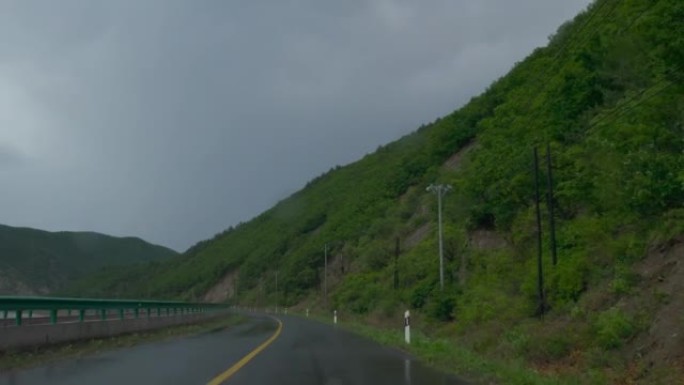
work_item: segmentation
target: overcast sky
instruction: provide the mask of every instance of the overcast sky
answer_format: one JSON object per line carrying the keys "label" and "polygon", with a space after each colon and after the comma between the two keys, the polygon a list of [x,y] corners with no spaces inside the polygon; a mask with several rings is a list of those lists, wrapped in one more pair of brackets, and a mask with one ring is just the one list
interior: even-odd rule
{"label": "overcast sky", "polygon": [[586,7],[590,0],[304,0],[186,1],[162,0],[58,1],[0,0],[0,223],[54,230],[90,230],[116,235],[135,235],[180,251],[241,221],[246,221],[303,186],[309,180],[336,165],[344,165],[464,104],[548,39],[558,26]]}

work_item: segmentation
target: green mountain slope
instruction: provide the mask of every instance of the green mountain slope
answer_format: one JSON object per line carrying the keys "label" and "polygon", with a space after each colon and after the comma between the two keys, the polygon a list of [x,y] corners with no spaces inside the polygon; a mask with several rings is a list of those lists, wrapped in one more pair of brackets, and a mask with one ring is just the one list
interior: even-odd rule
{"label": "green mountain slope", "polygon": [[[107,271],[83,281],[77,290],[132,296],[205,298],[271,306],[276,302],[275,273],[279,273],[278,303],[288,306],[336,308],[339,312],[394,323],[406,307],[413,310],[419,322],[477,352],[493,359],[520,360],[543,370],[573,368],[588,382],[594,375],[619,384],[640,379],[674,378],[682,373],[672,362],[681,362],[684,333],[667,336],[666,325],[681,325],[681,287],[684,271],[676,267],[684,257],[684,33],[684,3],[678,0],[598,0],[588,10],[560,27],[547,46],[537,50],[463,107],[345,167],[336,167],[259,216],[200,243],[169,263]],[[539,322],[532,149],[539,146],[541,153],[549,143],[553,157],[558,263],[552,266],[549,250],[547,206],[543,202],[545,322]],[[455,187],[444,201],[446,290],[439,291],[435,197],[424,190],[432,182],[449,183]],[[329,244],[328,300],[322,298],[324,244]],[[393,255],[397,238],[402,249],[398,260]]]}
{"label": "green mountain slope", "polygon": [[61,289],[70,282],[105,266],[130,264],[168,259],[178,253],[167,248],[150,244],[138,238],[119,238],[91,232],[50,232],[27,228],[19,228],[0,225],[0,294],[47,294]]}

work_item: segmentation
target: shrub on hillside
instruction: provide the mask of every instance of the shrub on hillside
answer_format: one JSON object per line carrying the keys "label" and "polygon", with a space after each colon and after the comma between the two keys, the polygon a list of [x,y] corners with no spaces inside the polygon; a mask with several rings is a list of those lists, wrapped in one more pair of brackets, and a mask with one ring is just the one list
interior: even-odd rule
{"label": "shrub on hillside", "polygon": [[599,314],[594,325],[597,343],[604,349],[613,349],[621,347],[625,341],[631,337],[638,331],[633,319],[618,309],[614,307]]}
{"label": "shrub on hillside", "polygon": [[456,293],[451,290],[445,289],[445,292],[437,291],[429,300],[426,308],[428,316],[434,320],[443,321],[450,321],[454,319],[454,312],[456,305]]}

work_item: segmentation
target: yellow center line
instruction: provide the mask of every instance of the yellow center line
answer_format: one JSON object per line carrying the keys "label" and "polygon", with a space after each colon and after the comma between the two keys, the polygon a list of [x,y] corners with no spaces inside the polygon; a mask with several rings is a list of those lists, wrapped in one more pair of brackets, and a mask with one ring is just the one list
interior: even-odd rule
{"label": "yellow center line", "polygon": [[282,328],[282,323],[279,319],[272,317],[278,324],[277,329],[273,335],[267,340],[227,370],[216,377],[206,384],[209,385],[219,385],[227,380],[243,367],[258,354],[272,343],[280,335]]}

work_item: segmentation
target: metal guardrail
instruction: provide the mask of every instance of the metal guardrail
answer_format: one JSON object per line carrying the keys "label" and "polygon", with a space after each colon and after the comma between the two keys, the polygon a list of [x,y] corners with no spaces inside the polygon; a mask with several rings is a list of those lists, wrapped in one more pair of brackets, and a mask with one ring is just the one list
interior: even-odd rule
{"label": "metal guardrail", "polygon": [[[226,304],[202,303],[195,303],[172,301],[131,300],[89,299],[77,298],[37,297],[6,296],[0,296],[0,313],[4,327],[13,317],[15,326],[21,326],[26,320],[49,319],[49,324],[56,324],[60,320],[64,321],[113,320],[136,319],[142,316],[146,318],[179,315],[186,315],[226,309],[230,306]],[[72,315],[73,311],[77,315]]]}

